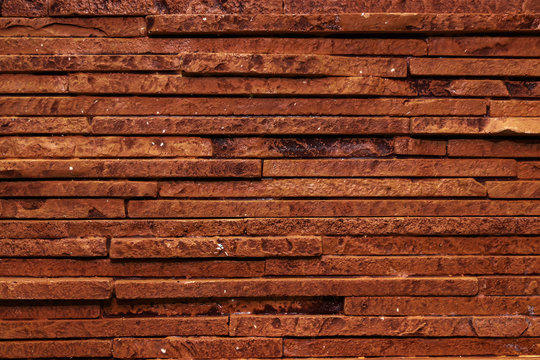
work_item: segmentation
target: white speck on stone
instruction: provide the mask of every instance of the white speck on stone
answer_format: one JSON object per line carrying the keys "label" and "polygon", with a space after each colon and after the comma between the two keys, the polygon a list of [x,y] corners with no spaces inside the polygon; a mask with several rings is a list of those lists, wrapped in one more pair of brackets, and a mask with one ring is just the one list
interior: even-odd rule
{"label": "white speck on stone", "polygon": [[320,130],[321,128],[322,127],[318,127],[317,130]]}
{"label": "white speck on stone", "polygon": [[236,350],[240,350],[240,347],[236,347]]}
{"label": "white speck on stone", "polygon": [[149,125],[149,123],[150,122],[146,121],[146,125]]}
{"label": "white speck on stone", "polygon": [[384,316],[381,316],[380,319],[383,320],[385,319]]}
{"label": "white speck on stone", "polygon": [[71,57],[68,57],[68,61],[72,60],[71,59]]}
{"label": "white speck on stone", "polygon": [[399,308],[396,308],[396,312],[399,312]]}
{"label": "white speck on stone", "polygon": [[226,290],[224,290],[224,293],[226,293]]}
{"label": "white speck on stone", "polygon": [[390,72],[391,70],[391,72],[395,72],[395,68],[391,68]]}
{"label": "white speck on stone", "polygon": [[162,133],[165,133],[167,131],[164,129],[163,128]]}
{"label": "white speck on stone", "polygon": [[224,246],[222,244],[218,244],[216,250],[220,251],[224,249]]}
{"label": "white speck on stone", "polygon": [[359,73],[362,74],[364,72],[360,70]]}
{"label": "white speck on stone", "polygon": [[164,146],[164,142],[161,142],[160,145],[162,148]]}
{"label": "white speck on stone", "polygon": [[161,351],[164,355],[166,353],[166,349],[162,348]]}
{"label": "white speck on stone", "polygon": [[152,145],[155,145],[155,142],[152,142]]}
{"label": "white speck on stone", "polygon": [[73,167],[71,165],[69,168],[70,171],[73,171]]}
{"label": "white speck on stone", "polygon": [[45,45],[43,43],[39,45],[42,47]]}
{"label": "white speck on stone", "polygon": [[161,113],[158,111],[156,111],[156,114],[159,115]]}
{"label": "white speck on stone", "polygon": [[257,327],[257,325],[254,325],[255,330]]}
{"label": "white speck on stone", "polygon": [[202,20],[205,21],[208,19],[205,17],[204,16]]}

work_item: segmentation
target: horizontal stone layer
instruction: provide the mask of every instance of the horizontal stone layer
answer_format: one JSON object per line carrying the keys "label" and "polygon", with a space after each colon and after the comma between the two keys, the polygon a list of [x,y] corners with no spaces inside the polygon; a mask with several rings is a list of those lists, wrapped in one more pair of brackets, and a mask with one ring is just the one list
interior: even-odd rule
{"label": "horizontal stone layer", "polygon": [[212,143],[210,139],[186,137],[121,137],[53,136],[42,137],[34,136],[32,137],[0,137],[0,155],[6,158],[87,158],[154,157],[166,158],[171,157],[212,157]]}
{"label": "horizontal stone layer", "polygon": [[361,200],[130,200],[127,206],[127,216],[131,218],[203,218],[216,217],[220,218],[249,217],[263,218],[268,217],[345,217],[368,216],[512,216],[540,216],[540,202],[529,200],[507,200]]}
{"label": "horizontal stone layer", "polygon": [[540,298],[533,296],[481,296],[479,297],[351,297],[345,299],[344,313],[348,315],[379,316],[403,316],[407,315],[414,316],[462,316],[466,315],[485,316],[497,315],[506,318],[502,316],[527,315],[534,316],[536,309],[540,304]]}
{"label": "horizontal stone layer", "polygon": [[470,277],[426,278],[387,278],[383,277],[375,278],[358,277],[360,278],[299,278],[251,279],[207,280],[119,280],[115,281],[115,292],[118,299],[198,298],[215,297],[261,297],[294,296],[384,296],[409,295],[416,296],[437,295],[441,296],[456,295],[471,296],[478,292],[477,279]]}
{"label": "horizontal stone layer", "polygon": [[259,219],[255,218],[239,219],[155,220],[150,219],[134,220],[130,219],[114,220],[58,220],[54,222],[34,220],[8,220],[0,221],[0,238],[16,239],[21,238],[54,238],[96,236],[129,237],[155,236],[161,237],[198,236],[284,236],[299,235],[304,236],[327,235],[410,235],[446,236],[475,235],[540,235],[540,217],[398,217],[364,218],[269,218]]}
{"label": "horizontal stone layer", "polygon": [[[484,186],[473,179],[466,178],[434,179],[395,179],[391,178],[383,179],[319,179],[315,178],[291,179],[265,179],[254,181],[230,181],[226,182],[214,181],[188,181],[160,182],[160,197],[187,198],[224,198],[228,197],[249,198],[312,197],[322,198],[329,197],[482,197],[486,195],[486,190]],[[0,183],[0,194],[2,194],[2,183]],[[507,182],[512,185],[515,182]]]}
{"label": "horizontal stone layer", "polygon": [[0,36],[3,37],[108,37],[140,37],[145,35],[146,29],[146,24],[144,18],[140,17],[113,17],[105,18],[101,17],[91,18],[40,18],[18,17],[4,17],[0,19]]}
{"label": "horizontal stone layer", "polygon": [[16,37],[6,38],[0,37],[0,55],[34,55],[71,54],[75,55],[90,54],[163,54],[194,53],[198,52],[215,53],[281,54],[328,55],[366,55],[370,56],[389,55],[427,55],[427,45],[425,41],[420,39],[390,39],[358,38],[350,39],[316,38],[283,38],[277,39],[273,37],[213,38],[65,38],[24,38]]}
{"label": "horizontal stone layer", "polygon": [[35,181],[4,181],[0,182],[0,196],[7,198],[8,197],[92,197],[156,197],[158,189],[157,182],[147,181],[134,181],[112,180],[105,181],[91,180],[82,180],[78,181],[70,180],[60,180],[42,181],[39,180]]}
{"label": "horizontal stone layer", "polygon": [[68,300],[108,299],[112,296],[113,284],[111,280],[106,278],[60,278],[56,279],[38,278],[10,277],[0,277],[0,298],[4,300]]}
{"label": "horizontal stone layer", "polygon": [[289,237],[231,237],[185,238],[112,238],[110,246],[110,258],[186,258],[243,257],[306,256],[313,256],[322,254],[322,245],[320,237],[302,237],[293,236]]}
{"label": "horizontal stone layer", "polygon": [[140,339],[134,338],[114,339],[112,350],[116,358],[140,358],[144,357],[149,358],[198,358],[207,359],[224,357],[227,358],[250,358],[254,357],[267,358],[274,358],[282,356],[282,340],[275,338],[261,338],[241,337],[237,338],[191,337],[184,338],[180,337],[169,337],[167,338],[148,338]]}
{"label": "horizontal stone layer", "polygon": [[426,317],[422,316],[412,317],[389,317],[379,316],[373,317],[329,316],[309,316],[305,315],[293,316],[267,316],[263,315],[255,316],[232,315],[230,322],[230,335],[235,336],[308,337],[345,336],[424,337],[517,337],[521,336],[528,337],[538,336],[538,321],[533,317]]}
{"label": "horizontal stone layer", "polygon": [[[71,277],[93,277],[97,276],[114,277],[171,277],[186,278],[195,277],[199,278],[208,277],[231,278],[258,277],[264,274],[264,260],[236,260],[163,261],[113,261],[109,259],[4,259],[0,264],[0,276],[21,277],[41,277],[37,280],[48,280],[46,278]],[[70,299],[70,295],[65,299]]]}
{"label": "horizontal stone layer", "polygon": [[[322,78],[246,77],[189,77],[173,74],[118,74],[114,73],[100,74],[78,73],[69,75],[69,92],[84,94],[144,94],[207,95],[282,95],[294,96],[307,95],[323,96],[366,95],[406,96],[413,96],[417,93],[412,82],[403,80],[370,76],[360,77],[326,77]],[[29,86],[28,92],[39,92]],[[16,88],[6,85],[8,90]],[[11,90],[15,92],[26,92],[22,90]]]}
{"label": "horizontal stone layer", "polygon": [[540,274],[540,257],[532,256],[443,256],[433,255],[428,257],[422,256],[324,256],[312,259],[267,259],[265,266],[265,275],[308,276],[344,275],[351,276],[442,276],[477,275],[486,275],[507,274],[511,275],[534,274]]}
{"label": "horizontal stone layer", "polygon": [[462,338],[428,339],[409,338],[405,339],[376,339],[344,338],[336,339],[331,338],[327,339],[284,339],[284,356],[300,356],[306,357],[313,356],[421,356],[482,356],[495,353],[499,355],[538,355],[540,352],[536,345],[538,338],[520,338],[511,340],[512,346],[508,346],[509,339],[496,339],[478,338],[474,339]]}
{"label": "horizontal stone layer", "polygon": [[124,201],[119,199],[0,199],[0,218],[47,218],[51,219],[56,218],[118,218],[125,217]]}
{"label": "horizontal stone layer", "polygon": [[363,13],[342,14],[322,13],[306,15],[290,14],[265,14],[249,15],[226,14],[220,15],[206,14],[202,15],[196,14],[160,15],[147,17],[149,35],[217,34],[238,34],[251,33],[276,34],[299,33],[303,34],[350,33],[418,33],[445,32],[452,33],[473,32],[538,31],[539,20],[534,15],[520,14],[476,14],[456,13],[452,14],[444,13],[413,13],[409,12],[401,13],[372,13],[368,10],[362,9]]}
{"label": "horizontal stone layer", "polygon": [[390,176],[401,177],[515,177],[517,163],[513,160],[483,159],[474,160],[468,159],[424,159],[420,161],[413,159],[392,159],[384,160],[356,159],[298,160],[265,160],[263,166],[263,177],[270,177],[386,177]]}
{"label": "horizontal stone layer", "polygon": [[228,160],[206,159],[161,159],[157,160],[145,159],[131,160],[125,159],[86,159],[42,160],[30,159],[32,160],[0,160],[0,178],[124,178],[128,177],[139,178],[146,178],[207,177],[211,178],[234,177],[260,177],[261,171],[261,160]]}
{"label": "horizontal stone layer", "polygon": [[[68,97],[37,97],[0,97],[0,115],[19,116],[27,116],[31,115],[50,116],[66,115],[75,116],[113,115],[254,115],[351,115],[412,116],[431,115],[435,116],[454,115],[484,115],[486,111],[486,101],[479,99],[428,99],[382,98],[371,99],[359,98],[354,99],[288,98],[212,98],[200,97],[196,98],[182,97],[169,98],[157,97],[99,97],[83,96],[74,98]],[[503,112],[493,110],[498,102],[492,101],[492,111],[495,116],[519,116],[524,110]],[[526,116],[535,116],[533,112]]]}
{"label": "horizontal stone layer", "polygon": [[6,359],[29,358],[100,358],[112,356],[112,341],[104,339],[102,340],[79,340],[37,341],[16,341],[2,342],[2,346],[0,349],[0,356]]}
{"label": "horizontal stone layer", "polygon": [[50,339],[73,338],[96,338],[140,336],[168,336],[173,335],[184,336],[195,335],[199,336],[212,335],[228,335],[228,317],[201,317],[193,318],[186,317],[182,318],[131,318],[76,320],[41,320],[19,321],[0,321],[0,339]]}
{"label": "horizontal stone layer", "polygon": [[401,236],[353,236],[333,237],[323,237],[323,253],[331,255],[384,255],[388,256],[403,255],[516,255],[536,255],[540,249],[540,239],[536,237],[505,236],[497,237],[461,237],[457,236],[449,237],[443,237],[425,236],[421,237]]}
{"label": "horizontal stone layer", "polygon": [[3,257],[100,257],[108,255],[107,243],[107,239],[103,237],[88,237],[90,238],[40,239],[0,239],[0,256]]}
{"label": "horizontal stone layer", "polygon": [[[409,60],[410,73],[414,76],[476,76],[509,77],[536,77],[540,76],[540,66],[538,66],[538,60],[534,59],[494,59],[472,58],[463,59],[455,58],[413,58]],[[495,97],[495,94],[490,95]]]}
{"label": "horizontal stone layer", "polygon": [[529,37],[525,36],[515,37],[489,36],[483,36],[473,37],[467,36],[465,37],[434,37],[428,39],[429,53],[430,56],[462,56],[485,57],[540,57],[540,39],[537,37]]}
{"label": "horizontal stone layer", "polygon": [[463,139],[455,140],[448,140],[448,155],[452,157],[484,157],[482,158],[497,157],[526,158],[531,158],[540,157],[540,142],[532,140],[521,140],[517,141],[509,140],[494,140],[472,139],[467,140]]}

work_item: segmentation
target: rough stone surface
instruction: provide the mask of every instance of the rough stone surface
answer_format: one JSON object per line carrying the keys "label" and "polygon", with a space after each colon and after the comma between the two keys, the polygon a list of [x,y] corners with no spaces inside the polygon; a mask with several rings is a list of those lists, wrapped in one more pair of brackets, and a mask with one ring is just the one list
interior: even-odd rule
{"label": "rough stone surface", "polygon": [[435,295],[445,296],[450,295],[475,295],[478,290],[476,278],[466,277],[442,278],[393,278],[389,277],[373,278],[298,278],[276,279],[245,279],[188,281],[182,280],[119,280],[115,282],[116,298],[123,299],[183,298],[226,297],[261,297],[284,296],[319,296],[323,295],[336,296],[347,296],[376,295],[382,296],[401,295],[414,295],[418,296]]}
{"label": "rough stone surface", "polygon": [[[145,35],[146,24],[142,17],[95,18],[33,18],[21,17],[19,18],[0,18],[0,36],[5,37],[113,37],[139,37]],[[34,1],[36,4],[40,1]]]}
{"label": "rough stone surface", "polygon": [[0,0],[0,359],[288,359],[489,360],[540,357],[540,83],[540,3],[536,0],[111,0]]}
{"label": "rough stone surface", "polygon": [[323,176],[328,177],[338,176],[361,177],[367,176],[372,177],[402,176],[415,177],[463,177],[467,176],[476,177],[516,177],[516,162],[512,160],[486,159],[474,160],[465,159],[439,160],[426,159],[421,162],[414,160],[369,160],[343,159],[336,160],[264,160],[263,175],[269,177],[305,177],[314,176],[319,177]]}
{"label": "rough stone surface", "polygon": [[263,198],[276,197],[313,197],[317,198],[330,197],[482,197],[486,195],[485,187],[472,179],[419,179],[415,180],[407,179],[326,179],[307,178],[303,179],[271,179],[252,181],[231,181],[227,182],[211,181],[190,181],[164,182],[160,184],[160,196],[165,197],[183,198],[230,197]]}
{"label": "rough stone surface", "polygon": [[180,258],[247,257],[304,256],[313,256],[320,255],[322,251],[321,237],[264,237],[260,238],[252,237],[224,237],[204,238],[166,238],[162,239],[116,238],[112,239],[110,247],[110,258]]}
{"label": "rough stone surface", "polygon": [[329,33],[376,33],[380,32],[399,33],[432,32],[448,32],[452,33],[473,32],[532,31],[538,30],[540,22],[536,16],[527,14],[455,14],[399,13],[371,13],[367,10],[361,10],[365,13],[347,14],[312,14],[308,15],[284,14],[268,14],[247,16],[233,14],[215,15],[165,15],[148,17],[148,33],[152,35],[192,34],[211,34],[230,33],[234,34],[253,33],[273,34],[294,33],[306,33],[310,34]]}

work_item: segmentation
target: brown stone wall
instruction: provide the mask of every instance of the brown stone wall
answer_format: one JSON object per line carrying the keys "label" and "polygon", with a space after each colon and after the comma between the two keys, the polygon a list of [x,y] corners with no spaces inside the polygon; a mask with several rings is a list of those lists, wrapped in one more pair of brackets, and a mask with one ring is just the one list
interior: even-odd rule
{"label": "brown stone wall", "polygon": [[365,357],[478,359],[540,355],[540,33],[540,1],[530,0],[343,0],[0,0],[0,358],[209,359],[355,359]]}

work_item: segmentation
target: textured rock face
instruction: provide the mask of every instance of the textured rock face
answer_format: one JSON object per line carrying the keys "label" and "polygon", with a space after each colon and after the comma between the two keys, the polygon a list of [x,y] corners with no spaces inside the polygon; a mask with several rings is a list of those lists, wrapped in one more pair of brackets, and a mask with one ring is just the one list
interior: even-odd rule
{"label": "textured rock face", "polygon": [[0,0],[0,359],[322,359],[457,360],[466,357],[477,360],[513,359],[540,356],[540,199],[540,2],[531,0],[338,0]]}

